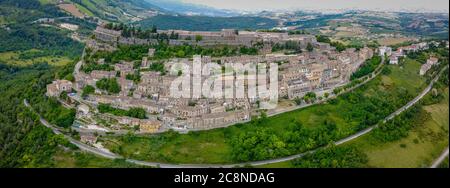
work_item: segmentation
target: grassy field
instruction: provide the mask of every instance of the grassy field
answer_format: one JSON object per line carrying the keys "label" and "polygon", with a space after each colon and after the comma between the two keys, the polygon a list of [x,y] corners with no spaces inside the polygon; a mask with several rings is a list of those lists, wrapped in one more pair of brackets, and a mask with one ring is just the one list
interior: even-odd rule
{"label": "grassy field", "polygon": [[72,4],[59,4],[58,7],[59,7],[63,10],[71,14],[76,17],[82,18],[84,16],[82,12],[81,13],[79,9],[78,9],[76,5]]}
{"label": "grassy field", "polygon": [[379,39],[377,40],[380,45],[388,46],[393,45],[399,44],[413,40],[412,38],[402,37],[398,38],[387,38]]}
{"label": "grassy field", "polygon": [[143,167],[141,166],[135,165],[127,162],[123,160],[117,159],[113,160],[100,157],[90,154],[79,151],[66,151],[62,149],[56,153],[53,157],[55,163],[54,167],[59,168],[132,168]]}
{"label": "grassy field", "polygon": [[[445,91],[445,99],[439,103],[422,107],[431,115],[423,123],[416,125],[414,129],[410,131],[408,136],[398,141],[380,144],[381,143],[375,143],[371,140],[372,132],[366,135],[346,144],[359,148],[367,155],[369,160],[367,165],[368,167],[387,168],[404,168],[427,167],[436,159],[449,144],[448,136],[449,126],[449,93],[448,88]],[[259,168],[294,168],[293,164],[289,161],[266,165],[256,166]],[[439,166],[448,168],[448,159]]]}
{"label": "grassy field", "polygon": [[256,168],[294,168],[294,166],[291,161],[287,161],[283,162],[275,163],[264,165],[256,166]]}
{"label": "grassy field", "polygon": [[449,158],[448,158],[442,162],[439,166],[439,168],[449,168]]}
{"label": "grassy field", "polygon": [[[105,137],[101,138],[107,148],[126,157],[142,160],[153,161],[177,163],[229,163],[236,162],[230,157],[231,150],[230,141],[232,137],[242,133],[255,130],[254,125],[245,124],[243,125],[237,125],[226,128],[198,132],[194,132],[187,134],[163,133],[165,134],[142,137],[133,136],[117,137]],[[338,128],[340,136],[344,137],[355,132],[355,129],[362,120],[349,118],[347,113],[351,113],[355,108],[363,108],[356,103],[342,99],[334,104],[326,104],[318,105],[278,115],[267,119],[267,121],[260,126],[271,130],[277,135],[282,134],[288,125],[296,120],[300,120],[304,127],[312,129],[319,126],[326,120],[333,120]],[[411,60],[404,67],[394,66],[389,66],[393,72],[384,78],[378,77],[368,83],[364,86],[354,91],[367,95],[363,100],[373,100],[370,96],[385,97],[390,97],[394,99],[400,99],[407,96],[401,96],[396,92],[398,88],[404,88],[403,90],[418,91],[410,93],[411,97],[417,95],[424,86],[424,81],[420,79],[418,73],[419,63]],[[386,84],[384,80],[389,80],[389,84]]]}
{"label": "grassy field", "polygon": [[[421,86],[425,86],[425,82],[423,81],[421,76],[419,76],[419,72],[421,65],[421,64],[412,59],[406,58],[404,63],[402,63],[399,67],[393,68],[390,70],[392,71],[391,75],[397,75],[395,76],[390,76],[382,75],[383,85],[382,87],[386,87],[386,88],[398,86],[400,85],[405,88],[411,93],[416,93],[420,92],[422,87],[418,87],[414,85],[408,84],[411,83],[416,83],[420,85]],[[414,70],[417,72],[412,76],[408,74],[404,74],[405,71],[409,71],[410,70]]]}
{"label": "grassy field", "polygon": [[6,52],[0,53],[0,62],[5,62],[6,64],[20,66],[25,66],[30,65],[34,63],[41,62],[46,62],[50,65],[57,66],[63,66],[72,61],[70,58],[59,56],[61,57],[48,55],[31,57],[21,57],[20,54],[29,53],[35,53],[40,51],[38,50],[27,50],[29,51],[21,52]]}
{"label": "grassy field", "polygon": [[84,7],[79,4],[75,4],[75,5],[79,10],[81,12],[88,16],[93,17],[95,16],[94,13],[91,12],[91,11]]}

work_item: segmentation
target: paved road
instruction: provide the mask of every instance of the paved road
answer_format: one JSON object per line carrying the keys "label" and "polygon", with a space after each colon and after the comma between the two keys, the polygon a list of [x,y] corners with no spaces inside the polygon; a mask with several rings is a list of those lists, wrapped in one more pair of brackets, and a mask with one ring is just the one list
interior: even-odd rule
{"label": "paved road", "polygon": [[[230,168],[238,166],[250,165],[255,166],[264,165],[288,161],[298,158],[302,157],[307,154],[316,152],[319,149],[315,149],[304,153],[299,154],[281,158],[268,160],[234,164],[225,165],[217,164],[174,164],[151,162],[142,161],[131,159],[126,159],[126,161],[132,163],[140,165],[164,168]],[[446,66],[430,83],[427,88],[422,91],[417,97],[401,108],[389,116],[385,118],[385,121],[389,120],[398,115],[402,112],[409,108],[416,103],[428,93],[431,89],[433,85],[437,80],[442,73],[449,66]],[[92,147],[75,140],[68,136],[64,135],[71,143],[77,146],[82,150],[105,157],[113,159],[120,158],[124,158],[119,155],[103,151],[97,148]],[[372,131],[377,125],[374,126],[359,132],[344,139],[340,140],[334,144],[339,145],[346,143],[364,135]],[[40,117],[41,123],[53,130],[55,134],[62,134],[59,130]],[[23,103],[27,106],[30,106],[25,99]]]}
{"label": "paved road", "polygon": [[448,146],[444,152],[443,152],[439,158],[434,161],[430,168],[437,168],[444,160],[448,160],[449,152],[449,148]]}

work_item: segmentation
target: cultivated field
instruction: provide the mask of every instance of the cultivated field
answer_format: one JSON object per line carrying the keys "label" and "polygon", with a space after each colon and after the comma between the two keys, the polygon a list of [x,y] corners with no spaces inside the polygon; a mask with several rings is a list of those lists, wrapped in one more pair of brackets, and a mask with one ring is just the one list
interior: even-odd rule
{"label": "cultivated field", "polygon": [[71,3],[67,4],[59,4],[58,7],[59,7],[65,11],[66,11],[73,15],[74,16],[81,18],[85,17],[84,16],[84,14],[80,12],[80,11],[74,4],[70,4]]}

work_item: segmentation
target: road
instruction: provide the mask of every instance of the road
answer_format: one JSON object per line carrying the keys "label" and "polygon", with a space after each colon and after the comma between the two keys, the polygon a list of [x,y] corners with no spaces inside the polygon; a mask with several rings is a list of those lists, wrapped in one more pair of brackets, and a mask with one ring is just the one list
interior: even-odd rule
{"label": "road", "polygon": [[434,161],[430,168],[437,168],[443,161],[447,159],[448,161],[449,152],[449,148],[448,146],[442,154],[441,154],[439,158]]}
{"label": "road", "polygon": [[[121,158],[119,155],[101,150],[90,146],[80,142],[81,141],[76,140],[71,137],[64,134],[57,128],[54,126],[53,126],[39,115],[40,121],[43,125],[51,129],[54,133],[58,135],[62,135],[71,143],[75,145],[80,149],[100,156],[112,159]],[[27,100],[24,100],[24,105],[31,108],[32,109]]]}
{"label": "road", "polygon": [[[156,167],[165,168],[233,168],[233,167],[249,165],[254,166],[264,165],[276,163],[289,161],[295,159],[303,157],[304,155],[316,152],[320,148],[299,154],[281,158],[275,159],[242,163],[225,165],[219,164],[174,164],[151,162],[142,161],[131,159],[126,159],[127,162],[133,163],[139,165]],[[386,117],[384,121],[390,120],[401,113],[409,108],[416,103],[426,95],[431,89],[440,76],[448,66],[446,66],[430,83],[418,96],[404,106],[399,109],[387,117]],[[101,156],[112,159],[123,158],[121,156],[98,149],[82,143],[70,137],[63,134],[70,142],[78,147],[82,150]],[[371,127],[334,143],[337,145],[340,145],[356,139],[370,132],[379,125],[375,125]],[[59,130],[50,124],[45,120],[39,116],[42,124],[47,127],[53,130],[54,134],[62,134]],[[24,103],[27,107],[31,107],[25,99]],[[448,155],[448,149],[447,152]]]}

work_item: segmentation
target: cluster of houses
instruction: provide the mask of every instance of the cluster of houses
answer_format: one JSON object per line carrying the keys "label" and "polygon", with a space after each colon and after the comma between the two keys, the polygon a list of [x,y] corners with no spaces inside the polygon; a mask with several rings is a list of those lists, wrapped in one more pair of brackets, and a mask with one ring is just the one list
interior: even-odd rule
{"label": "cluster of houses", "polygon": [[286,97],[290,99],[300,98],[309,92],[318,92],[335,88],[348,82],[352,73],[356,71],[361,65],[365,61],[373,57],[373,51],[369,48],[363,48],[358,51],[354,49],[348,49],[342,52],[329,51],[325,53],[320,52],[304,53],[300,55],[292,56],[294,58],[289,60],[289,63],[282,64],[280,65],[279,94],[280,97]]}
{"label": "cluster of houses", "polygon": [[[388,56],[389,58],[389,63],[392,64],[398,64],[399,62],[399,58],[402,57],[406,57],[407,53],[414,52],[416,52],[420,50],[425,50],[429,48],[429,43],[425,42],[422,42],[414,44],[407,46],[399,47],[396,51],[392,51],[391,47],[384,46],[379,48],[378,51],[380,56]],[[438,64],[439,60],[437,59],[439,58],[431,57],[427,60],[427,62],[421,66],[419,74],[422,76],[425,75],[428,70],[434,65]],[[432,43],[435,43],[432,45],[440,45],[433,41]]]}
{"label": "cluster of houses", "polygon": [[[121,88],[121,92],[112,96],[97,88],[95,94],[91,95],[82,101],[91,105],[108,104],[116,108],[127,110],[138,107],[144,109],[151,117],[151,124],[138,119],[127,117],[115,117],[108,116],[107,120],[113,119],[119,126],[128,125],[133,126],[140,125],[140,132],[148,133],[157,132],[159,128],[165,127],[194,130],[210,129],[229,125],[250,120],[253,110],[257,108],[259,99],[246,97],[242,98],[173,98],[170,93],[171,83],[180,76],[175,71],[164,75],[159,72],[147,71],[149,66],[154,63],[150,60],[156,50],[150,48],[146,57],[140,60],[141,66],[135,69],[134,62],[123,61],[114,65],[114,71],[105,71],[95,70],[89,73],[79,72],[75,76],[75,81],[74,87],[80,91],[89,84],[95,88],[96,82],[104,78],[115,78]],[[318,92],[331,90],[348,82],[352,73],[360,67],[362,63],[373,56],[374,52],[370,48],[354,49],[348,49],[342,52],[338,52],[330,46],[319,46],[313,51],[293,55],[275,54],[220,57],[196,56],[192,59],[186,58],[171,59],[164,63],[165,70],[174,70],[179,61],[192,67],[192,62],[197,61],[205,64],[214,62],[223,65],[230,63],[240,63],[244,65],[248,63],[275,63],[279,64],[278,89],[279,97],[291,99],[300,98],[309,92]],[[136,82],[127,79],[126,75],[136,73],[140,74],[140,81]],[[223,77],[223,82],[237,82],[238,78],[233,75],[227,75]],[[199,74],[202,84],[207,77]],[[99,59],[97,64],[103,64],[105,60]],[[191,83],[191,86],[200,83]],[[246,88],[248,82],[244,82]],[[186,36],[180,34],[181,38]]]}
{"label": "cluster of houses", "polygon": [[393,51],[391,47],[383,46],[378,49],[379,55],[382,56],[387,56],[389,59],[389,64],[392,64],[397,65],[399,62],[399,58],[404,57],[406,57],[406,54],[412,52],[416,52],[420,50],[424,50],[428,49],[429,44],[426,42],[422,42],[414,44],[407,46],[400,47],[395,51]]}
{"label": "cluster of houses", "polygon": [[[202,75],[201,71],[193,71],[195,62],[200,62],[204,65],[210,63],[216,64],[222,72],[227,63],[237,63],[245,65],[249,63],[263,63],[267,65],[275,62],[278,66],[278,98],[291,99],[301,98],[312,91],[319,96],[349,82],[352,74],[366,61],[374,56],[374,51],[367,47],[359,49],[350,48],[340,52],[328,44],[317,42],[314,36],[304,35],[289,35],[285,33],[269,33],[229,30],[225,29],[218,32],[200,32],[173,30],[157,32],[177,33],[178,38],[171,42],[174,46],[181,41],[189,41],[203,44],[254,45],[255,42],[272,43],[282,43],[290,40],[298,41],[301,47],[305,48],[310,44],[314,45],[314,50],[292,55],[280,54],[245,55],[222,57],[196,56],[192,58],[176,58],[164,61],[164,70],[172,70],[165,73],[150,71],[149,67],[154,63],[152,59],[156,49],[149,48],[146,56],[139,60],[119,62],[113,65],[114,69],[110,71],[94,70],[89,73],[78,71],[74,73],[75,81],[73,85],[68,81],[59,80],[49,85],[47,95],[52,96],[58,96],[64,91],[69,91],[73,86],[76,91],[80,91],[89,84],[95,88],[95,93],[84,98],[78,97],[80,103],[95,107],[101,104],[108,104],[115,108],[126,110],[133,108],[143,108],[146,112],[149,119],[140,119],[129,117],[120,117],[107,114],[99,115],[100,118],[113,123],[112,129],[130,128],[138,126],[141,133],[155,133],[167,128],[187,130],[201,130],[222,127],[250,120],[252,115],[258,107],[261,98],[252,98],[245,94],[244,97],[219,98],[203,97],[194,97],[193,91],[189,91],[191,95],[187,97],[176,98],[171,95],[171,88],[174,81],[185,75],[175,71],[181,62],[187,65],[191,71],[190,76],[199,78],[201,83],[190,82],[191,88],[202,84],[209,76]],[[94,46],[108,49],[116,44],[144,44],[156,42],[151,39],[122,38],[121,32],[98,27],[95,32]],[[394,53],[390,47],[379,47],[378,56],[389,56],[391,64],[398,64],[398,58],[404,56],[408,52],[415,51],[427,48],[426,42],[399,48]],[[96,83],[103,78],[115,78],[122,89],[119,94],[109,94],[96,87]],[[224,73],[221,77],[223,83],[220,91],[226,90],[227,82],[235,83],[244,82],[245,92],[248,92],[249,76],[243,82],[237,75]],[[427,64],[422,67],[421,74],[426,72],[432,65],[437,63],[437,59],[431,57]],[[127,79],[129,74],[139,74],[139,81]],[[94,111],[89,111],[89,107],[84,107],[83,114],[97,113]],[[95,59],[96,63],[101,64],[108,63],[103,59]],[[194,41],[195,36],[202,36],[202,41]],[[136,62],[141,65],[136,67]]]}
{"label": "cluster of houses", "polygon": [[439,60],[437,59],[439,58],[431,57],[427,60],[427,62],[421,66],[419,74],[422,76],[425,75],[428,70],[431,69],[432,66],[438,64]]}

